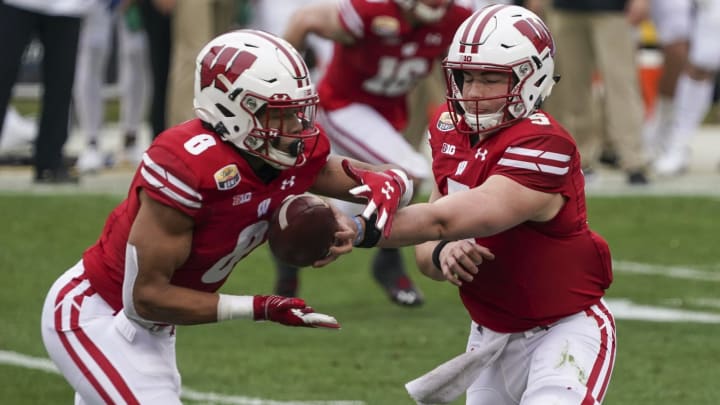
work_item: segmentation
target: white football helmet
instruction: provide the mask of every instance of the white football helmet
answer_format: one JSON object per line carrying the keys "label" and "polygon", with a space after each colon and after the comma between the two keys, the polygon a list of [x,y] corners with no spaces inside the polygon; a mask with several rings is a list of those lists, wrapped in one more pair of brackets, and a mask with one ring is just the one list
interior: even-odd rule
{"label": "white football helmet", "polygon": [[[210,41],[200,52],[196,60],[194,92],[194,107],[197,117],[212,127],[224,140],[232,143],[239,148],[259,157],[280,170],[304,164],[311,150],[305,151],[306,143],[314,148],[317,139],[308,140],[312,137],[316,137],[319,131],[315,124],[316,107],[319,99],[310,78],[309,71],[300,54],[285,40],[263,31],[243,29],[221,35]],[[287,123],[270,127],[269,116],[278,117],[293,117],[298,120],[292,129]],[[277,148],[280,136],[295,138],[288,153]]]}
{"label": "white football helmet", "polygon": [[394,0],[403,10],[410,11],[421,21],[428,24],[436,22],[442,19],[446,13],[449,6],[452,1],[450,0],[438,0],[431,2],[436,4],[430,5],[425,3],[421,0]]}
{"label": "white football helmet", "polygon": [[[443,65],[447,88],[446,96],[452,119],[459,131],[471,133],[487,133],[509,125],[532,114],[550,94],[555,81],[553,76],[555,47],[553,38],[544,22],[532,12],[520,6],[508,5],[491,5],[477,11],[462,23],[456,32]],[[462,97],[463,76],[462,72],[472,70],[499,72],[511,75],[511,82],[507,94],[483,99],[505,99],[506,103],[498,112],[486,114],[472,114],[466,112],[478,110],[466,107],[479,99],[467,99]],[[458,124],[459,117],[463,117],[467,127]]]}

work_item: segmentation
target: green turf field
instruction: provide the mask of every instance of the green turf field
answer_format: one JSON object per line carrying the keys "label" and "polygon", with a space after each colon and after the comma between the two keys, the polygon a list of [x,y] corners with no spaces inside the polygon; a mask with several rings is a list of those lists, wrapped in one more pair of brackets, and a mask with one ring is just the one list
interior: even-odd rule
{"label": "green turf field", "polygon": [[[464,349],[469,322],[452,285],[421,279],[416,269],[412,272],[426,295],[427,304],[419,309],[404,309],[391,305],[368,275],[369,253],[359,250],[326,268],[305,270],[300,294],[320,312],[334,314],[343,325],[341,332],[287,327],[269,323],[256,324],[246,321],[178,328],[178,361],[188,393],[186,404],[308,404],[312,401],[360,401],[370,405],[411,404],[403,385]],[[35,369],[28,359],[47,357],[39,337],[39,314],[46,290],[57,276],[77,261],[84,249],[97,237],[106,215],[120,198],[109,196],[69,196],[0,194],[0,286],[0,404],[71,404],[73,392],[59,375]],[[590,225],[608,239],[618,266],[608,299],[629,299],[634,304],[708,313],[720,318],[720,200],[711,198],[597,197],[589,199]],[[616,368],[605,403],[625,405],[650,404],[716,405],[720,403],[720,323],[668,322],[617,319],[618,350]],[[237,267],[223,291],[237,293],[271,293],[275,275],[266,248],[259,249]],[[29,356],[17,366],[6,359],[15,355]]]}

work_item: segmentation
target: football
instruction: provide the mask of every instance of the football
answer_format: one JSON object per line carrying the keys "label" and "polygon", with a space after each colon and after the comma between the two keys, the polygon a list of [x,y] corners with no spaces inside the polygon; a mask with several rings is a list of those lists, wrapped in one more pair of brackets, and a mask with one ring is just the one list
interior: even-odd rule
{"label": "football", "polygon": [[273,255],[283,263],[299,267],[305,267],[327,256],[329,248],[334,244],[334,235],[339,227],[332,210],[326,201],[319,197],[309,194],[288,196],[273,214],[268,233],[269,246]]}

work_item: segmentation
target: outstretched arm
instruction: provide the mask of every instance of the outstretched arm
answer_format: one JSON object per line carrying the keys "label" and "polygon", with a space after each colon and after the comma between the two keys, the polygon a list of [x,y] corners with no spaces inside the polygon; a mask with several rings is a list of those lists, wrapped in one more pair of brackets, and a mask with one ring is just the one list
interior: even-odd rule
{"label": "outstretched arm", "polygon": [[190,256],[195,222],[182,212],[154,200],[140,190],[141,206],[131,229],[127,246],[125,276],[123,287],[123,301],[127,315],[140,323],[200,324],[232,319],[268,320],[292,326],[324,327],[339,328],[337,322],[330,316],[315,313],[302,299],[259,295],[249,296],[224,295],[196,290],[171,284],[172,275]]}
{"label": "outstretched arm", "polygon": [[527,221],[548,221],[558,213],[564,204],[564,198],[559,194],[544,193],[526,187],[505,176],[493,175],[482,185],[472,189],[451,194],[438,199],[431,203],[413,204],[398,211],[395,215],[390,238],[381,240],[380,247],[395,247],[411,245],[433,240],[456,240],[493,235]]}
{"label": "outstretched arm", "polygon": [[343,44],[352,44],[355,40],[344,28],[340,22],[339,18],[337,5],[333,2],[327,3],[314,4],[306,6],[299,9],[292,14],[283,37],[297,49],[301,50],[305,48],[305,40],[308,34],[312,33],[324,38]]}

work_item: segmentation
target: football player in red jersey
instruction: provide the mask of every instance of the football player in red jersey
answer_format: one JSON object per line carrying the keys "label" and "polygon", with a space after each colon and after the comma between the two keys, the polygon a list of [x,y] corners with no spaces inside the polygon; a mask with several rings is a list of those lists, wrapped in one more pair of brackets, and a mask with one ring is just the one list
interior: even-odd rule
{"label": "football player in red jersey", "polygon": [[[219,36],[206,45],[196,60],[194,107],[198,118],[169,129],[156,138],[144,155],[125,200],[112,211],[97,242],[84,252],[81,260],[56,280],[46,298],[42,315],[42,337],[51,358],[76,392],[76,403],[180,404],[180,376],[175,363],[175,325],[189,325],[237,319],[266,320],[292,326],[339,328],[332,316],[315,313],[302,299],[276,296],[217,294],[236,264],[265,240],[272,213],[287,196],[312,191],[340,199],[361,182],[363,194],[382,217],[390,217],[404,195],[408,201],[412,194],[412,184],[400,169],[371,172],[358,181],[344,172],[341,157],[329,155],[329,142],[323,131],[313,123],[318,97],[299,52],[282,39],[260,31],[241,30]],[[322,265],[351,250],[352,220],[337,212],[342,228],[336,233],[337,245],[331,248],[331,256],[315,264]],[[387,195],[371,193],[380,184],[384,184]]]}
{"label": "football player in red jersey", "polygon": [[[284,37],[296,47],[302,48],[306,37],[311,33],[335,41],[332,57],[319,83],[320,107],[317,119],[327,131],[334,152],[370,163],[393,163],[406,170],[415,181],[430,179],[430,165],[425,156],[414,149],[402,134],[408,121],[407,95],[419,80],[429,75],[435,61],[444,57],[455,30],[472,12],[448,0],[342,0],[338,3],[325,3],[306,6],[295,12],[290,19]],[[399,249],[380,249],[372,262],[372,272],[374,277],[386,291],[392,301],[403,306],[417,306],[423,304],[423,297],[407,275]],[[295,295],[297,286],[297,269],[279,266],[277,293]],[[358,208],[340,204],[345,212],[356,212]]]}
{"label": "football player in red jersey", "polygon": [[[583,177],[577,147],[572,137],[539,106],[554,86],[554,42],[544,23],[535,14],[520,6],[492,5],[476,12],[459,27],[443,64],[447,87],[447,105],[439,110],[429,128],[435,184],[429,203],[413,204],[396,212],[389,239],[382,239],[380,246],[416,245],[416,258],[421,271],[428,277],[458,286],[460,297],[472,320],[466,351],[492,350],[487,359],[464,371],[478,374],[459,393],[467,389],[467,404],[497,405],[600,404],[604,398],[615,360],[615,327],[613,317],[602,297],[612,281],[611,259],[608,244],[588,227]],[[364,245],[371,245],[379,239],[374,231],[370,236],[359,233]],[[422,403],[437,403],[421,397]],[[441,378],[436,373],[427,378]]]}

